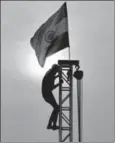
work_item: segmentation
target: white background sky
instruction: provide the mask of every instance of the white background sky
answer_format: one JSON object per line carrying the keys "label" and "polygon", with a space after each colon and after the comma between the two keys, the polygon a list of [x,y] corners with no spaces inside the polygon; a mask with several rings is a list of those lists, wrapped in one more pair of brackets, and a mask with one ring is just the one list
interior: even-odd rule
{"label": "white background sky", "polygon": [[[45,65],[44,70],[39,66],[34,52],[30,45],[30,39],[41,24],[47,20],[54,12],[56,12],[63,3],[62,1],[53,2],[53,1],[46,2],[34,1],[16,1],[2,1],[1,4],[1,50],[1,113],[1,120],[2,142],[54,142],[58,141],[58,132],[50,131],[46,129],[47,122],[52,109],[49,105],[44,102],[41,93],[41,82],[44,74],[49,67],[60,59],[68,59],[68,48],[48,58]],[[83,122],[83,141],[88,142],[108,142],[113,141],[114,137],[114,2],[112,1],[75,1],[67,2],[69,22],[69,31],[71,51],[71,59],[76,60],[80,60],[81,69],[84,71],[83,86],[83,101],[84,105]],[[73,94],[74,106],[74,140],[77,141],[77,125],[76,90],[76,83],[74,80],[74,90]],[[56,94],[56,98],[58,99],[58,95]]]}

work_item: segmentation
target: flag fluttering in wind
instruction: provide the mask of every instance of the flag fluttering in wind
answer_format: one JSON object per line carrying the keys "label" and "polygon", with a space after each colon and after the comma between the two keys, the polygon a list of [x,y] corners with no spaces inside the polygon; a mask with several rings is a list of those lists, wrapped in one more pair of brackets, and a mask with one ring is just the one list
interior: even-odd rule
{"label": "flag fluttering in wind", "polygon": [[68,21],[67,10],[66,1],[56,13],[55,13],[42,25],[41,26],[35,33],[33,37],[32,37],[30,41],[31,45],[35,51],[35,53],[37,57],[38,61],[42,68],[44,66],[46,58],[59,51],[64,49],[65,48],[69,47],[68,27]]}

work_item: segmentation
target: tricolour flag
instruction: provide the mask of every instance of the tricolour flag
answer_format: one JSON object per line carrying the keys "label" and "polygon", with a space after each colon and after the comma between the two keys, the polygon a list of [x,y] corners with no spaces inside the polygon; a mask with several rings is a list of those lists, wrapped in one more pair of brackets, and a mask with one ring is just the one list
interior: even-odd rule
{"label": "tricolour flag", "polygon": [[67,11],[66,2],[65,2],[58,11],[51,16],[35,33],[33,37],[32,37],[30,41],[31,45],[34,49],[39,63],[43,68],[46,58],[46,57],[50,56],[55,53],[67,47],[69,47],[68,29],[68,22]]}

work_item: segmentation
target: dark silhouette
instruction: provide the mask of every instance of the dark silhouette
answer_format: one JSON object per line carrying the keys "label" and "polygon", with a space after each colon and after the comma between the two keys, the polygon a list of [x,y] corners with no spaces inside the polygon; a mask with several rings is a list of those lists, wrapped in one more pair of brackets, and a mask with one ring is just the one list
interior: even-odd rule
{"label": "dark silhouette", "polygon": [[[47,129],[52,129],[54,130],[59,129],[59,126],[56,125],[59,111],[59,106],[56,101],[53,95],[52,90],[53,90],[60,85],[59,84],[59,83],[55,85],[54,84],[56,78],[59,77],[59,73],[58,75],[60,67],[58,65],[54,64],[50,70],[48,70],[43,79],[42,84],[42,93],[43,97],[47,103],[49,103],[53,108],[53,110],[50,117],[47,127]],[[63,81],[60,82],[63,83]]]}

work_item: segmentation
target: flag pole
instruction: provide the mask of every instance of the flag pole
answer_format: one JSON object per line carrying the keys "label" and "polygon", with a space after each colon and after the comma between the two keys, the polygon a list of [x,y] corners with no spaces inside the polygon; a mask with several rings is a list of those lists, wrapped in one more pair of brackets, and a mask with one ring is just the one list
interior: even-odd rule
{"label": "flag pole", "polygon": [[70,45],[69,48],[69,60],[71,60],[70,57],[71,57],[70,52]]}
{"label": "flag pole", "polygon": [[[71,60],[70,47],[70,43],[69,30],[69,25],[68,14],[68,10],[67,12],[67,18],[68,28],[67,26],[68,30],[68,37],[69,45],[68,54],[69,62]],[[66,3],[66,8],[67,6],[67,1]]]}

